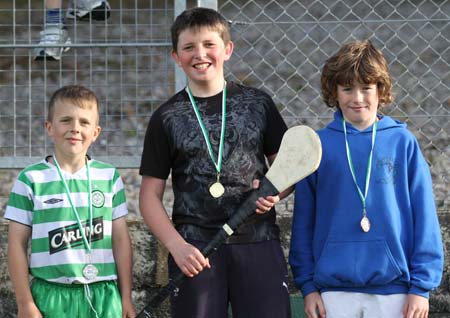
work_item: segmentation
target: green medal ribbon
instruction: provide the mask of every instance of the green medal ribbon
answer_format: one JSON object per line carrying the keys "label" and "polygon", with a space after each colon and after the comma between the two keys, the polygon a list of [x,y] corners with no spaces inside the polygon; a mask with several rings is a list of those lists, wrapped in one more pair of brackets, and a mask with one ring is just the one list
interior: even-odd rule
{"label": "green medal ribbon", "polygon": [[91,199],[91,181],[89,171],[89,164],[87,159],[86,162],[86,171],[88,183],[88,203],[89,209],[88,207],[89,231],[89,240],[88,240],[82,227],[80,219],[79,214],[71,198],[70,191],[66,181],[62,173],[59,165],[55,155],[53,155],[53,160],[57,169],[58,174],[60,178],[63,183],[65,190],[67,196],[70,204],[83,240],[83,242],[89,255],[91,252],[91,248],[90,244],[93,225],[93,221]]}
{"label": "green medal ribbon", "polygon": [[[373,154],[374,147],[377,127],[377,121],[376,119],[373,125],[372,135],[371,150],[369,155],[366,173],[364,195],[362,192],[358,184],[357,183],[356,176],[351,154],[347,136],[346,123],[343,117],[342,122],[344,132],[346,149],[347,159],[350,170],[354,183],[356,187],[361,201],[363,206],[363,220],[369,222],[366,217],[366,200],[368,192],[371,174],[371,170]],[[366,231],[363,226],[363,231],[367,232],[370,228],[370,222]]]}
{"label": "green medal ribbon", "polygon": [[222,160],[224,145],[225,129],[226,119],[226,81],[223,88],[222,105],[222,117],[221,126],[220,141],[217,161],[216,161],[208,134],[204,125],[202,119],[195,101],[189,86],[185,87],[187,92],[193,109],[196,115],[198,122],[200,126],[207,146],[210,157],[214,164],[217,172],[217,179],[219,179],[220,174],[221,170]]}

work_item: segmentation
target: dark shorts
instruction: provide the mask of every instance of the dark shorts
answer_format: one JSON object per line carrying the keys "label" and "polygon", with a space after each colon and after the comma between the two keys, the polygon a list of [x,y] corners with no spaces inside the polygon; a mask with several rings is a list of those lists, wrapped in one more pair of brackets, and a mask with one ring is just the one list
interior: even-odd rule
{"label": "dark shorts", "polygon": [[[234,318],[290,318],[290,309],[288,285],[287,265],[279,242],[275,240],[261,242],[248,244],[233,244],[223,245],[209,258],[212,269],[205,269],[198,275],[192,278],[186,278],[179,287],[179,292],[171,297],[172,318],[227,318],[228,307],[230,303]],[[169,271],[171,277],[180,271],[170,256],[169,261]],[[200,249],[207,244],[203,242],[191,241],[189,242]]]}

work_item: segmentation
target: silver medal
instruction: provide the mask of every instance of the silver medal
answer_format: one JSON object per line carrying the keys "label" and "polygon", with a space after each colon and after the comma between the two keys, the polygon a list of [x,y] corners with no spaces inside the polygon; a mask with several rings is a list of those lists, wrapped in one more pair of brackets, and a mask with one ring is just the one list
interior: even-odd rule
{"label": "silver medal", "polygon": [[370,231],[371,224],[369,219],[365,216],[361,219],[360,224],[360,225],[363,231],[366,233]]}
{"label": "silver medal", "polygon": [[83,276],[88,280],[93,280],[97,277],[98,273],[98,270],[95,265],[91,264],[87,264],[83,269]]}

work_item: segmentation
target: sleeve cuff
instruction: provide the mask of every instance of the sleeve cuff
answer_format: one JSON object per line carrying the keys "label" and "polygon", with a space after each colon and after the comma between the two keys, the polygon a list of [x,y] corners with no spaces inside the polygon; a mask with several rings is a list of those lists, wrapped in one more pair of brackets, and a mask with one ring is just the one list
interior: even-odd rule
{"label": "sleeve cuff", "polygon": [[313,292],[319,291],[318,290],[313,281],[311,281],[303,284],[300,289],[302,293],[303,297],[305,297],[309,294]]}
{"label": "sleeve cuff", "polygon": [[429,298],[429,290],[426,290],[419,287],[412,285],[409,290],[409,294],[413,294],[421,296],[427,298]]}

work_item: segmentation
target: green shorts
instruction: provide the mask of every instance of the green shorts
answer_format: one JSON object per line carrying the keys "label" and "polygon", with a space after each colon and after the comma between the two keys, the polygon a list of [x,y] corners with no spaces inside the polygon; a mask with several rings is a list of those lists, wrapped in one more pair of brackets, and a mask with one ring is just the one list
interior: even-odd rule
{"label": "green shorts", "polygon": [[116,281],[110,281],[98,282],[87,285],[77,284],[64,284],[48,282],[40,279],[34,279],[31,285],[31,289],[34,300],[37,306],[45,318],[60,318],[64,317],[83,318],[122,318],[122,313],[121,299]]}

